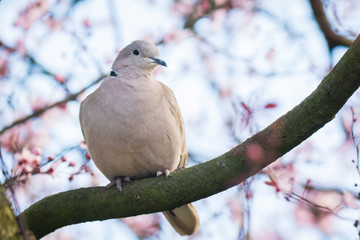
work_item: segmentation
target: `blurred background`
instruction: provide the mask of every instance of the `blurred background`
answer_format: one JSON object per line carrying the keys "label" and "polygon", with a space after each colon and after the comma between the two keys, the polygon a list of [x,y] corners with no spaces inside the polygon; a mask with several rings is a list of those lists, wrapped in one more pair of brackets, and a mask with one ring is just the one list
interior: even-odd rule
{"label": "blurred background", "polygon": [[[311,93],[341,57],[360,32],[360,1],[354,0],[271,0],[105,0],[19,0],[15,1],[1,0],[0,5],[0,167],[0,182],[7,188],[7,195],[17,214],[45,196],[75,188],[104,185],[109,182],[96,168],[87,152],[80,129],[78,114],[81,101],[98,86],[104,76],[109,73],[111,65],[120,49],[136,39],[146,39],[157,43],[161,57],[169,67],[156,69],[155,77],[173,89],[184,117],[190,166],[207,161],[227,151],[262,129],[295,106]],[[189,237],[179,237],[160,213],[127,218],[85,223],[64,227],[48,235],[42,239],[217,239],[241,240],[359,239],[360,201],[359,139],[360,127],[357,118],[360,111],[360,93],[358,90],[332,121],[300,145],[268,167],[239,185],[228,190],[194,203],[200,217],[201,225],[197,233]]]}

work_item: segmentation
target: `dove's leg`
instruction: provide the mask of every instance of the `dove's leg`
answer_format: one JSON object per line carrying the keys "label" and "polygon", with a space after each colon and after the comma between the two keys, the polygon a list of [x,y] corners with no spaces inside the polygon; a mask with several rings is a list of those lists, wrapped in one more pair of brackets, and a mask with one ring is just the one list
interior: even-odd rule
{"label": "dove's leg", "polygon": [[119,177],[118,179],[117,177],[115,181],[117,190],[122,191],[121,182],[122,184],[122,178]]}
{"label": "dove's leg", "polygon": [[108,188],[109,188],[116,184],[116,188],[120,191],[122,191],[122,182],[128,182],[132,181],[130,179],[130,177],[118,177],[114,179],[105,187]]}

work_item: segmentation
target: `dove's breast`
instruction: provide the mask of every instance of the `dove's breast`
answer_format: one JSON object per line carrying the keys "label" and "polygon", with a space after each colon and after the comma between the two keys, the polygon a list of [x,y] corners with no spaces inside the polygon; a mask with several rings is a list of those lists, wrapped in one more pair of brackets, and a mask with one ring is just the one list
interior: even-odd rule
{"label": "dove's breast", "polygon": [[[128,176],[132,178],[139,178],[155,176],[157,171],[172,170],[176,169],[179,165],[182,144],[183,140],[175,119],[161,89],[160,84],[156,81],[141,83],[135,86],[124,84],[118,81],[107,80],[101,86],[83,102],[80,111],[80,120],[82,128],[90,154],[95,164],[106,177],[111,180],[117,177],[124,176]],[[150,88],[147,84],[153,84]]]}

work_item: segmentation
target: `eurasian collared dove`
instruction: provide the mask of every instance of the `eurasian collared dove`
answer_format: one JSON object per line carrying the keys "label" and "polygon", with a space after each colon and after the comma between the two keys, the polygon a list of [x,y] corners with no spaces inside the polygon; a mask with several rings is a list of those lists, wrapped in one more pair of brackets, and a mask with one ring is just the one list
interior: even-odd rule
{"label": "eurasian collared dove", "polygon": [[[112,70],[99,87],[82,102],[80,109],[80,122],[83,134],[90,154],[95,164],[106,177],[113,182],[114,180],[121,191],[121,179],[136,179],[157,176],[162,174],[167,175],[176,169],[186,167],[188,155],[185,139],[183,119],[175,97],[171,89],[162,83],[153,79],[153,72],[156,66],[161,65],[166,66],[166,63],[158,58],[159,52],[155,45],[148,41],[137,40],[125,47],[118,55],[112,66]],[[188,204],[163,213],[174,228],[180,235],[190,235],[195,232],[199,225],[199,218],[192,204]]]}

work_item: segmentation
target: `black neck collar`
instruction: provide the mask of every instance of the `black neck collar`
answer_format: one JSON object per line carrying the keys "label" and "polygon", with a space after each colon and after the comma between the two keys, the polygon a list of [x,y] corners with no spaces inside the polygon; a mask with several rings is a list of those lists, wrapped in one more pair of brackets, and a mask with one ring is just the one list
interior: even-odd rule
{"label": "black neck collar", "polygon": [[115,77],[119,75],[115,72],[116,71],[111,70],[110,72],[110,76],[114,76]]}

